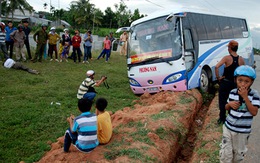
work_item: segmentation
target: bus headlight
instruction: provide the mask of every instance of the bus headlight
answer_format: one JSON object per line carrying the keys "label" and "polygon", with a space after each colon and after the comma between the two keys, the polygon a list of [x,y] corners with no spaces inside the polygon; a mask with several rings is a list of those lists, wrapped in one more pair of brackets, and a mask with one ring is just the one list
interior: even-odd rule
{"label": "bus headlight", "polygon": [[131,78],[129,78],[130,85],[135,86],[139,86],[140,87],[141,86],[135,79]]}
{"label": "bus headlight", "polygon": [[166,84],[172,83],[177,81],[178,80],[182,77],[182,74],[180,73],[176,74],[174,74],[169,76],[166,78],[165,79],[163,83]]}

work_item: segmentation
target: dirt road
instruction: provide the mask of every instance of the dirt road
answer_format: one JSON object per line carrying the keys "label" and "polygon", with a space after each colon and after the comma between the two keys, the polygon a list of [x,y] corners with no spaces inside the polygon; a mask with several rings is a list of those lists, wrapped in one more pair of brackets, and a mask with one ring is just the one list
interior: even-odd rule
{"label": "dirt road", "polygon": [[[254,117],[252,132],[249,140],[248,149],[249,150],[247,155],[244,161],[244,163],[259,163],[260,161],[260,157],[259,153],[260,149],[260,143],[259,139],[260,131],[260,113],[258,110],[258,113],[256,117]],[[253,85],[253,88],[258,90],[259,94],[260,92],[260,56],[255,56],[255,57],[257,68],[256,67],[257,77]]]}

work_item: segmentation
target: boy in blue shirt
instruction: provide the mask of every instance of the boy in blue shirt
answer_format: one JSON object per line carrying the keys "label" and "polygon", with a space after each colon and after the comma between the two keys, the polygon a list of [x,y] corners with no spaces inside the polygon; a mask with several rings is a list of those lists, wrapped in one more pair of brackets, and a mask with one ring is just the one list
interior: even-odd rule
{"label": "boy in blue shirt", "polygon": [[244,158],[244,157],[247,152],[247,145],[249,137],[251,132],[251,128],[253,117],[257,115],[258,110],[260,106],[260,97],[257,91],[250,88],[254,81],[256,77],[256,72],[252,67],[243,65],[236,68],[234,74],[237,88],[232,90],[229,95],[228,102],[225,106],[225,109],[229,111],[224,125],[223,126],[223,134],[220,152],[220,162],[222,163],[237,162],[241,162]]}
{"label": "boy in blue shirt", "polygon": [[68,152],[70,147],[71,143],[79,150],[82,152],[86,152],[86,153],[90,152],[96,148],[99,144],[97,136],[97,117],[95,114],[91,113],[90,112],[92,104],[92,101],[91,101],[87,99],[82,99],[78,100],[78,109],[83,113],[75,118],[73,114],[69,117],[67,119],[71,127],[67,129],[65,133],[64,146],[64,152]]}

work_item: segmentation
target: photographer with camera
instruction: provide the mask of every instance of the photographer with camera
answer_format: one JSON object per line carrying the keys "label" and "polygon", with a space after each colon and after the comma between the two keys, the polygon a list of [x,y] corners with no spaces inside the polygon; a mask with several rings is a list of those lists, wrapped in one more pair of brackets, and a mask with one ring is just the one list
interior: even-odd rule
{"label": "photographer with camera", "polygon": [[108,78],[105,76],[101,76],[103,77],[99,80],[95,81],[94,78],[95,72],[92,70],[88,70],[86,73],[87,77],[81,84],[79,87],[77,95],[78,100],[79,99],[86,98],[92,101],[95,97],[97,92],[96,92],[94,87],[98,87]]}

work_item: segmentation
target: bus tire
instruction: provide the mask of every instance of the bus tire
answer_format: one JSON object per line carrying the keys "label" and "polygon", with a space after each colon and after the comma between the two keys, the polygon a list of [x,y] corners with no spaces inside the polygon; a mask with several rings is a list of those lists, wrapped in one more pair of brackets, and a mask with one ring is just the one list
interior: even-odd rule
{"label": "bus tire", "polygon": [[200,77],[200,87],[199,87],[201,91],[205,93],[209,91],[210,84],[209,77],[209,76],[206,70],[204,69],[202,69]]}

